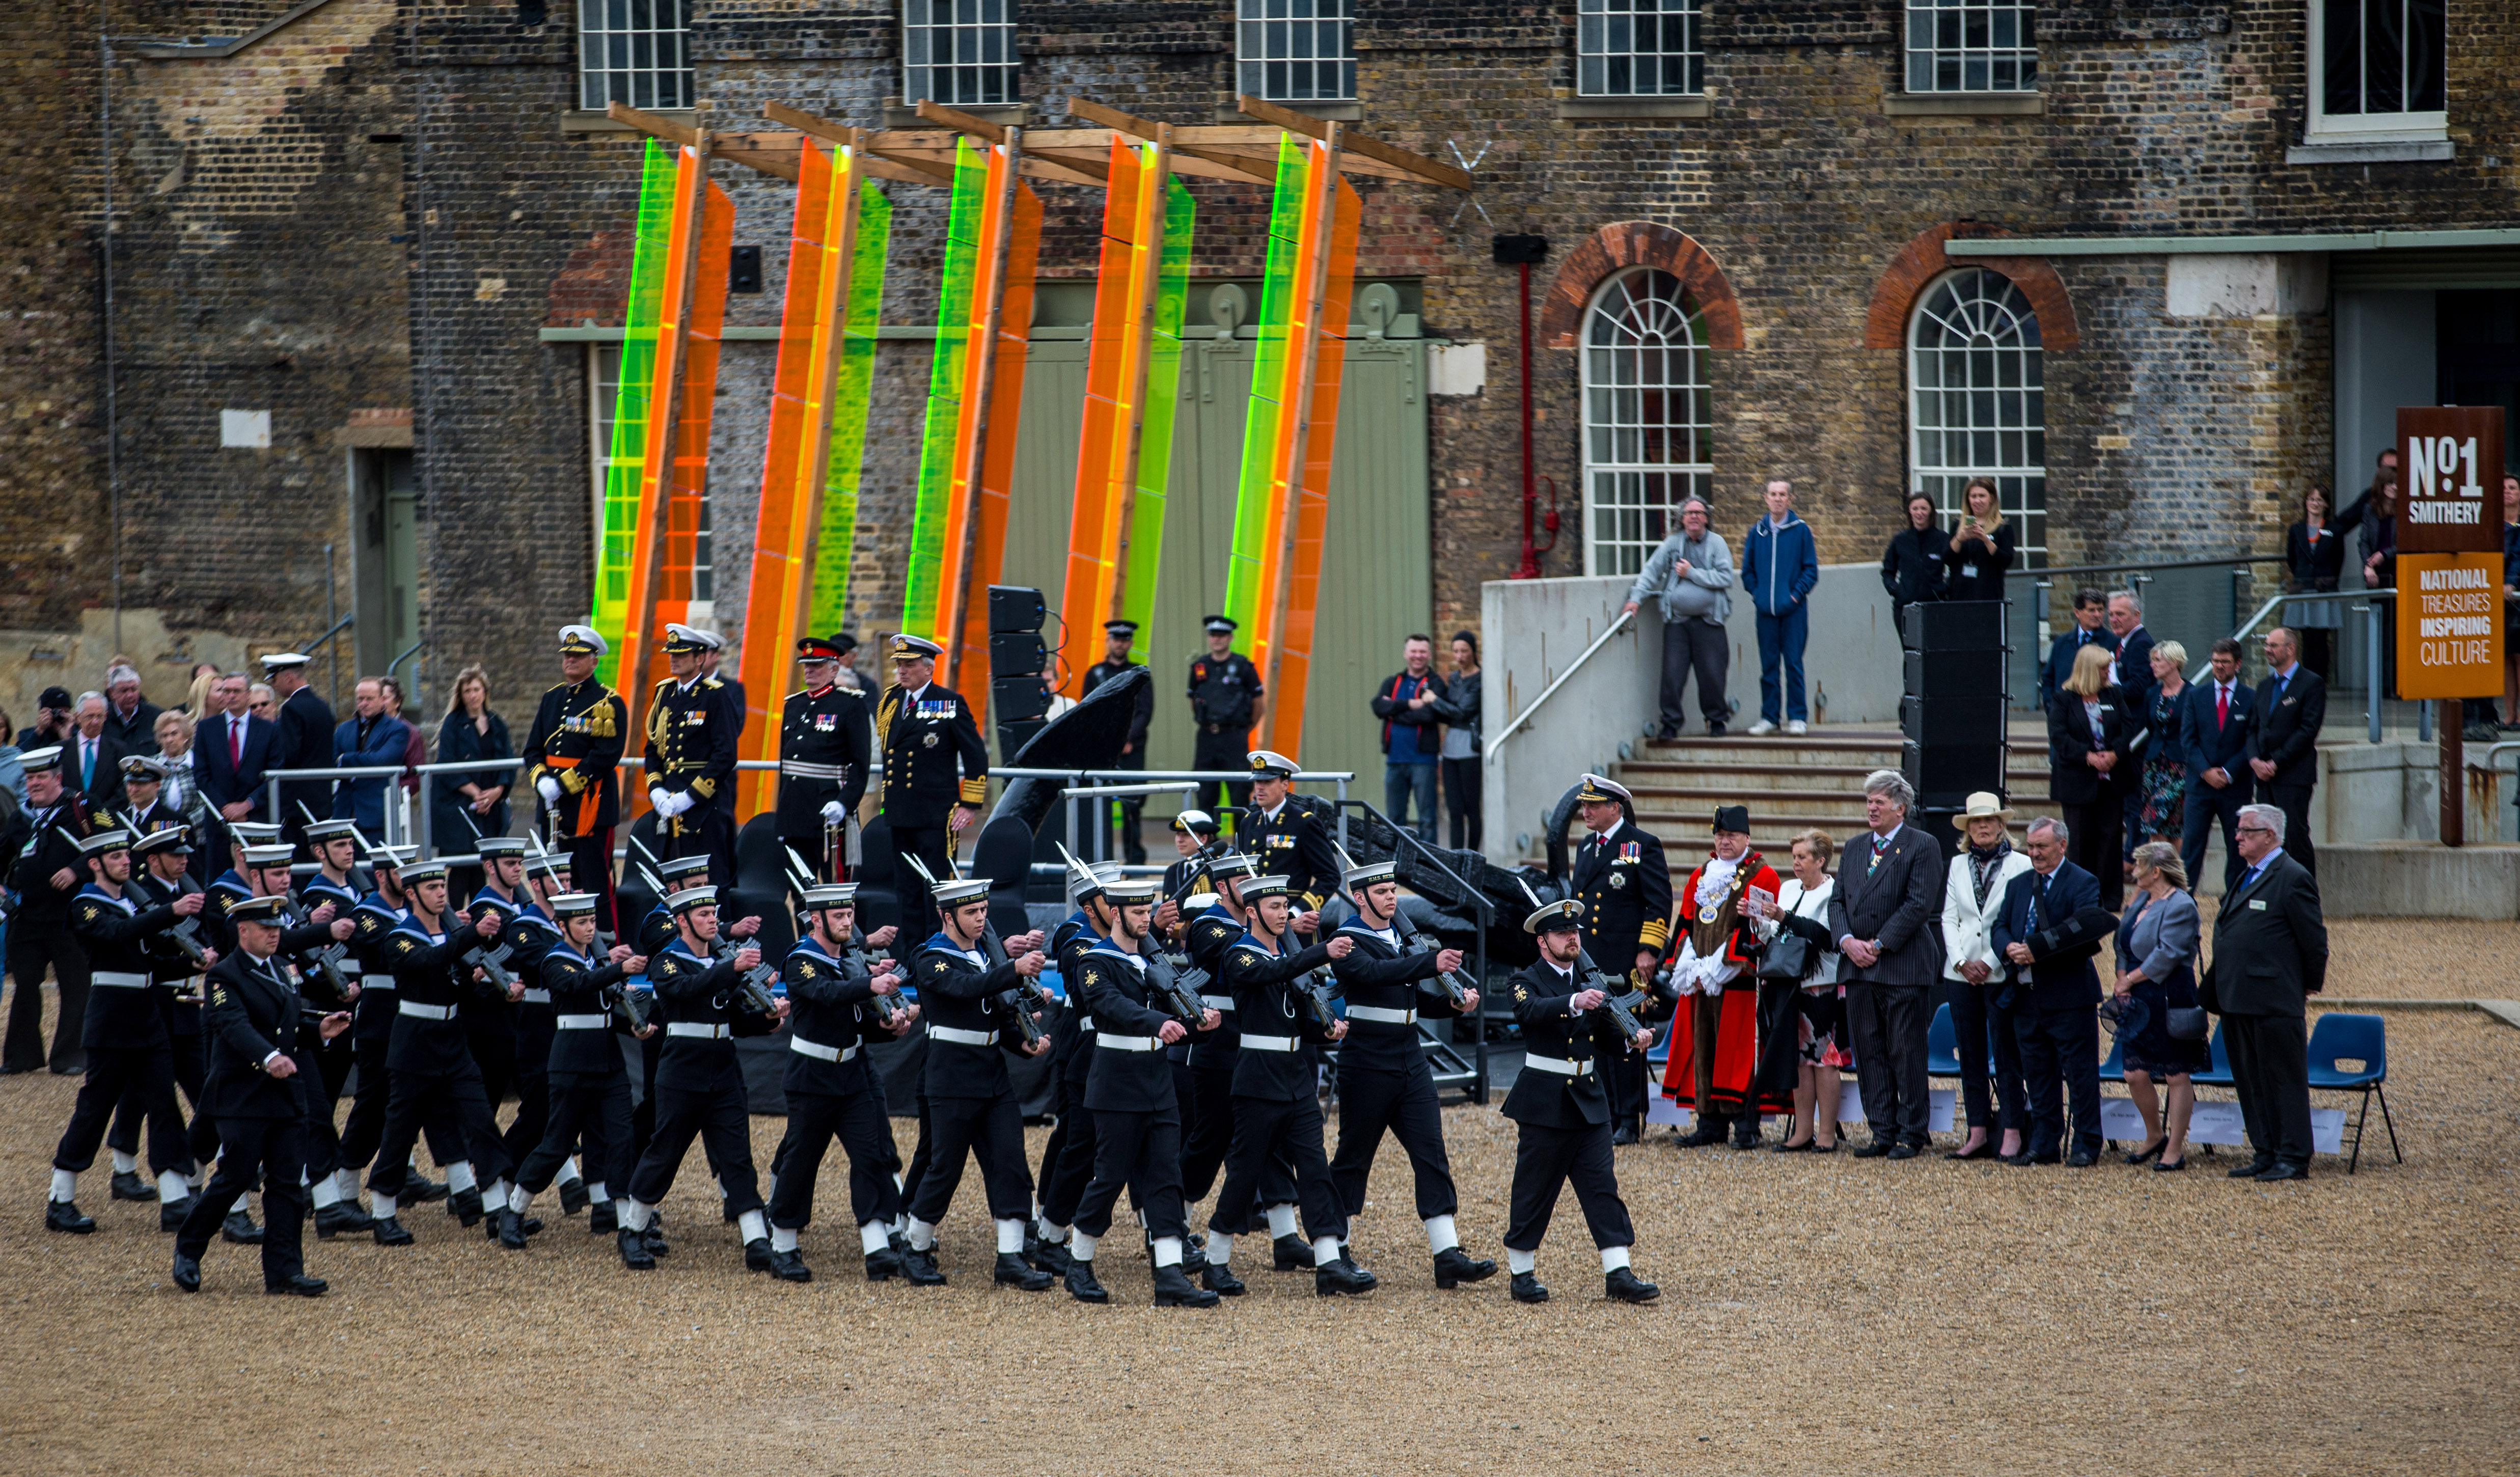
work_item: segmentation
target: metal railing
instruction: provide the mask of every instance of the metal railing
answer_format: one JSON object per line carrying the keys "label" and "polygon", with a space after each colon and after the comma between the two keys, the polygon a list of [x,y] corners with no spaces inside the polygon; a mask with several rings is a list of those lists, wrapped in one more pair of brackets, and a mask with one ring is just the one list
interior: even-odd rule
{"label": "metal railing", "polygon": [[[1394,849],[1395,862],[1409,849],[1414,849],[1418,859],[1443,875],[1477,912],[1477,935],[1473,952],[1477,961],[1474,975],[1480,1000],[1474,1013],[1474,1060],[1468,1064],[1472,1102],[1483,1106],[1488,1098],[1489,1077],[1487,1031],[1491,1003],[1486,939],[1495,919],[1495,905],[1487,896],[1460,874],[1413,831],[1391,821],[1368,800],[1341,798],[1341,849],[1345,841],[1344,812],[1353,807],[1391,828],[1396,838]],[[1452,1044],[1436,1039],[1427,1043],[1437,1054],[1460,1058]],[[1431,1038],[1433,1032],[1421,1022],[1421,1031]]]}
{"label": "metal railing", "polygon": [[[989,778],[1062,781],[1061,800],[1068,808],[1067,829],[1071,841],[1083,847],[1090,835],[1091,855],[1079,854],[1087,861],[1110,861],[1108,838],[1102,826],[1084,827],[1085,808],[1131,795],[1192,789],[1208,783],[1248,784],[1252,778],[1248,771],[1148,770],[1058,770],[1023,767],[1004,767],[991,770]],[[1348,787],[1356,778],[1354,772],[1300,772],[1291,778],[1293,783],[1332,784],[1340,807],[1348,802]],[[1345,812],[1340,809],[1337,840],[1346,841]]]}
{"label": "metal railing", "polygon": [[1530,703],[1506,724],[1487,743],[1482,754],[1482,762],[1492,762],[1506,739],[1521,727],[1549,701],[1551,697],[1619,632],[1635,620],[1636,611],[1623,610],[1594,642]]}

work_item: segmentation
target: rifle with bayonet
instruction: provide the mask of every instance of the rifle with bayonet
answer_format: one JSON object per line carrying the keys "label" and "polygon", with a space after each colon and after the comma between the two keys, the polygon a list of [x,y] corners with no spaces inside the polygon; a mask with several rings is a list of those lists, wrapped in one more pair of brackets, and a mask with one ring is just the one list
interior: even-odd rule
{"label": "rifle with bayonet", "polygon": [[[1438,952],[1438,946],[1422,934],[1409,918],[1404,908],[1395,900],[1392,918],[1392,927],[1398,939],[1403,957],[1413,957]],[[1473,987],[1457,971],[1444,969],[1433,977],[1449,1004],[1457,1012],[1468,1009],[1468,995]],[[1334,847],[1338,852],[1343,872],[1355,870],[1355,865],[1344,849]]]}
{"label": "rifle with bayonet", "polygon": [[[1645,1027],[1634,1011],[1651,998],[1647,988],[1638,986],[1624,992],[1614,988],[1588,952],[1579,947],[1575,972],[1578,990],[1598,990],[1603,995],[1603,1007],[1623,1039],[1631,1040]],[[1544,906],[1525,880],[1516,879],[1536,912]]]}
{"label": "rifle with bayonet", "polygon": [[[1012,1017],[1027,1051],[1046,1038],[1033,1011],[1042,1000],[1041,988],[1030,979],[1019,976],[1015,984],[988,998]],[[919,857],[910,855],[904,858],[932,892],[938,884],[933,874]],[[949,874],[959,880],[959,870],[949,850],[947,861]],[[1007,952],[1000,940],[996,951],[1004,958]],[[984,939],[995,939],[994,928],[984,933]]]}
{"label": "rifle with bayonet", "polygon": [[[873,998],[882,1024],[897,1030],[900,1018],[908,1006],[896,991],[890,994],[879,994]],[[791,847],[783,847],[790,864],[788,879],[796,889],[800,902],[805,892],[816,884],[802,857]],[[850,966],[872,978],[875,971],[853,928],[840,957]],[[800,906],[797,911],[797,930],[800,938],[810,931],[808,919],[811,910]]]}

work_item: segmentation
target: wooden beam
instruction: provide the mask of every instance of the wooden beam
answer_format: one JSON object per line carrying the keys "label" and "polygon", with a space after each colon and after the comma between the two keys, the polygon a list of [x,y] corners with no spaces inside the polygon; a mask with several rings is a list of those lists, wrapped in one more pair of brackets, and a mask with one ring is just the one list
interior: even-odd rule
{"label": "wooden beam", "polygon": [[899,163],[878,157],[870,151],[865,161],[865,172],[871,177],[900,183],[930,186],[940,183],[936,176],[922,169]]}
{"label": "wooden beam", "polygon": [[1084,97],[1072,95],[1067,102],[1067,111],[1072,116],[1083,117],[1110,129],[1130,134],[1140,139],[1154,140],[1165,125],[1102,105]]}
{"label": "wooden beam", "polygon": [[877,159],[888,161],[916,176],[919,182],[952,185],[955,174],[951,167],[906,152],[882,149],[870,149],[869,153]]}
{"label": "wooden beam", "polygon": [[1250,159],[1217,151],[1201,149],[1176,144],[1168,161],[1173,174],[1222,179],[1269,186],[1275,185],[1274,176]]}
{"label": "wooden beam", "polygon": [[[801,169],[798,151],[794,148],[775,149],[732,147],[713,138],[710,145],[711,155],[792,183],[800,181]],[[792,139],[802,135],[790,135]]]}
{"label": "wooden beam", "polygon": [[773,121],[783,123],[803,133],[831,142],[854,148],[861,145],[861,131],[851,126],[832,122],[817,115],[779,102],[771,102],[764,105],[763,115]]}
{"label": "wooden beam", "polygon": [[[1475,187],[1474,178],[1465,171],[1413,152],[1375,141],[1352,130],[1341,129],[1340,150],[1359,155],[1402,172],[1402,177],[1465,191]],[[1247,94],[1238,98],[1238,110],[1246,115],[1321,141],[1331,138],[1331,124]]]}
{"label": "wooden beam", "polygon": [[1091,163],[1080,163],[1070,158],[1043,158],[1027,152],[1019,160],[1019,173],[1026,177],[1100,188],[1107,186],[1107,167],[1099,161]]}
{"label": "wooden beam", "polygon": [[676,122],[658,115],[631,108],[616,101],[608,104],[607,115],[610,120],[664,141],[686,147],[698,147],[703,131],[697,127]]}
{"label": "wooden beam", "polygon": [[916,111],[920,117],[993,144],[1000,144],[1006,141],[1007,130],[1002,126],[927,99],[918,101]]}

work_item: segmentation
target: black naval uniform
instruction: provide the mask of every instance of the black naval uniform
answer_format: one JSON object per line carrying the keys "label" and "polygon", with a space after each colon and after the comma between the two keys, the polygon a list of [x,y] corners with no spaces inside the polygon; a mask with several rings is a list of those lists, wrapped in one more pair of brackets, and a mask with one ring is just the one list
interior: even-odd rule
{"label": "black naval uniform", "polygon": [[[1612,984],[1630,980],[1639,951],[1660,952],[1670,939],[1673,894],[1670,872],[1660,841],[1624,817],[1609,832],[1578,842],[1571,864],[1571,895],[1583,904],[1584,935],[1587,951]],[[1647,1098],[1646,1070],[1642,1054],[1626,1053],[1603,1065],[1613,1121],[1641,1133]]]}
{"label": "black naval uniform", "polygon": [[701,1141],[724,1194],[723,1213],[732,1218],[764,1208],[750,1147],[746,1100],[734,1037],[772,1034],[776,1020],[738,1009],[732,993],[738,978],[732,948],[716,959],[700,959],[679,937],[649,960],[648,974],[657,996],[652,1019],[661,1026],[664,1043],[654,1082],[655,1108],[653,1133],[629,1179],[629,1196],[644,1206],[657,1206],[669,1190],[695,1138]]}
{"label": "black naval uniform", "polygon": [[[1326,945],[1318,944],[1291,955],[1276,954],[1246,930],[1223,953],[1218,977],[1235,1002],[1240,1036],[1232,1084],[1232,1137],[1221,1190],[1208,1224],[1212,1231],[1241,1235],[1265,1224],[1257,1212],[1267,1206],[1300,1199],[1307,1240],[1347,1238],[1347,1209],[1328,1169],[1318,1091],[1319,1045],[1330,1039],[1296,998],[1295,982],[1329,962]],[[1285,1181],[1284,1187],[1271,1187],[1272,1178]]]}
{"label": "black naval uniform", "polygon": [[[303,1085],[311,1099],[308,1154],[310,1179],[320,1179],[335,1173],[341,1165],[340,1141],[336,1128],[336,1107],[356,1060],[352,1043],[343,1040],[337,1049],[309,1046],[319,1073]],[[355,997],[336,993],[307,957],[309,950],[333,946],[328,924],[305,925],[307,946],[293,949],[286,934],[282,952],[300,967],[301,989],[311,1007],[327,1011],[355,1009]],[[320,872],[309,877],[296,895],[295,906],[307,917],[328,901],[335,907],[335,919],[352,917],[359,896],[352,886],[337,883]],[[346,950],[335,965],[345,987],[364,993],[362,962]]]}
{"label": "black naval uniform", "polygon": [[[360,962],[362,987],[349,1035],[358,1087],[338,1137],[338,1167],[355,1171],[368,1168],[382,1139],[391,1093],[392,1072],[388,1062],[400,997],[392,961],[385,948],[386,938],[410,917],[408,910],[388,904],[380,891],[371,891],[350,915],[355,928],[347,946]],[[425,1120],[424,1129],[433,1159],[442,1166],[465,1159],[461,1133],[452,1112],[441,1103]],[[213,888],[214,903],[224,889]]]}
{"label": "black naval uniform", "polygon": [[1104,938],[1083,954],[1074,985],[1091,1004],[1097,1026],[1085,1102],[1095,1117],[1097,1144],[1094,1176],[1080,1199],[1073,1224],[1076,1231],[1099,1238],[1108,1231],[1117,1200],[1124,1187],[1134,1191],[1150,1236],[1188,1239],[1188,1223],[1181,1177],[1181,1112],[1157,1033],[1173,1016],[1152,1004],[1157,989],[1171,981],[1173,967],[1163,954],[1148,944],[1132,956],[1114,939]]}
{"label": "black naval uniform", "polygon": [[928,1040],[922,1086],[929,1152],[922,1173],[915,1175],[907,1210],[910,1217],[933,1227],[951,1205],[968,1156],[978,1160],[992,1220],[1024,1220],[1031,1215],[1033,1185],[1022,1142],[1021,1110],[1005,1064],[1005,1054],[1022,1052],[1022,1037],[998,996],[1015,989],[1039,999],[1035,983],[1018,973],[1012,959],[985,965],[986,953],[963,950],[950,934],[940,931],[922,944],[912,969]]}
{"label": "black naval uniform", "polygon": [[1332,814],[1305,797],[1288,794],[1274,811],[1245,810],[1238,822],[1238,846],[1255,859],[1259,875],[1286,875],[1296,913],[1318,911],[1326,901],[1337,894],[1340,874]]}
{"label": "black naval uniform", "polygon": [[[338,725],[333,711],[311,686],[301,686],[280,700],[276,713],[277,742],[270,768],[323,769],[336,763],[335,738]],[[280,815],[271,818],[283,826],[282,839],[296,847],[305,848],[304,827],[306,815],[325,816],[333,801],[334,782],[329,780],[283,781],[279,786]]]}
{"label": "black naval uniform", "polygon": [[729,690],[715,679],[697,675],[688,683],[668,677],[652,694],[647,726],[646,775],[648,786],[692,797],[692,807],[658,826],[664,851],[659,860],[704,855],[709,859],[709,882],[725,888],[734,882],[734,827],[731,813],[721,802],[734,784],[742,713]]}
{"label": "black naval uniform", "polygon": [[[275,1288],[303,1274],[302,1235],[308,1196],[301,1180],[306,1159],[306,1095],[301,1085],[317,1068],[300,1042],[304,1004],[279,956],[258,960],[241,949],[223,956],[207,974],[204,1027],[209,1045],[204,1110],[218,1123],[221,1144],[217,1171],[199,1192],[177,1234],[175,1256],[198,1261],[240,1198],[259,1185],[265,1217],[260,1255],[266,1288]],[[286,1080],[272,1077],[266,1064],[276,1053],[291,1057],[297,1075]]]}
{"label": "black naval uniform", "polygon": [[853,815],[864,794],[871,752],[869,712],[863,696],[835,685],[819,690],[789,694],[783,702],[776,824],[778,838],[811,863],[818,880],[837,880],[845,864],[844,829],[840,846],[829,843],[822,808],[833,800]]}
{"label": "black naval uniform", "polygon": [[1040,1218],[1052,1227],[1071,1226],[1077,1205],[1092,1177],[1097,1143],[1092,1112],[1084,1103],[1098,1027],[1078,980],[1084,955],[1102,941],[1082,908],[1059,924],[1051,936],[1049,955],[1055,961],[1066,990],[1066,1006],[1053,1026],[1054,1100],[1058,1123],[1046,1144],[1040,1183]]}
{"label": "black naval uniform", "polygon": [[[15,987],[0,1062],[0,1071],[30,1071],[47,1064],[41,1037],[41,981],[48,965],[56,979],[60,996],[50,1065],[56,1073],[67,1075],[84,1070],[81,1022],[89,987],[90,962],[70,923],[71,901],[89,874],[76,845],[59,832],[81,839],[110,823],[101,816],[92,817],[85,798],[66,786],[62,799],[52,807],[31,807],[27,812],[33,830],[8,875],[8,887],[19,896],[7,927],[6,963]],[[68,888],[57,888],[52,879],[65,869],[75,878]]]}
{"label": "black naval uniform", "polygon": [[[1195,733],[1193,769],[1200,771],[1245,771],[1250,731],[1263,691],[1259,672],[1246,655],[1231,650],[1222,658],[1202,653],[1191,662],[1188,687]],[[1249,803],[1249,783],[1203,782],[1198,792],[1198,804],[1212,811],[1219,809],[1218,794],[1230,795],[1233,807],[1240,809]]]}
{"label": "black naval uniform", "polygon": [[461,1131],[464,1152],[483,1189],[508,1177],[514,1165],[503,1145],[466,1032],[465,1014],[482,1007],[493,995],[503,1007],[506,994],[485,982],[476,983],[464,955],[484,942],[473,921],[451,914],[437,920],[436,931],[415,914],[386,935],[382,951],[392,967],[398,1001],[386,1056],[391,1082],[384,1128],[368,1183],[372,1191],[399,1198],[409,1172],[410,1153],[425,1120],[450,1113]]}
{"label": "black naval uniform", "polygon": [[149,941],[181,921],[170,906],[146,893],[118,898],[92,881],[72,900],[71,924],[91,960],[93,996],[81,1027],[88,1067],[52,1165],[56,1169],[81,1173],[92,1165],[113,1113],[127,1093],[136,1098],[149,1123],[149,1164],[153,1173],[195,1173],[196,1164],[187,1146],[185,1124],[176,1106],[172,1058],[165,1019],[157,1001]]}
{"label": "black naval uniform", "polygon": [[863,1043],[878,1019],[872,977],[863,957],[843,960],[827,953],[809,934],[788,954],[782,970],[791,1004],[789,1055],[782,1074],[789,1117],[768,1214],[772,1227],[796,1231],[810,1224],[820,1164],[835,1136],[849,1157],[852,1212],[856,1226],[894,1222],[903,1212],[892,1171],[896,1155],[882,1097],[869,1090],[871,1075],[861,1053]]}
{"label": "black naval uniform", "polygon": [[939,880],[949,877],[953,837],[948,822],[957,804],[977,809],[986,801],[987,751],[969,707],[959,694],[932,682],[914,694],[896,686],[885,689],[878,703],[876,722],[883,757],[881,807],[895,855],[894,879],[901,925],[907,934],[927,925],[938,916],[930,894],[905,859],[916,855]]}
{"label": "black naval uniform", "polygon": [[[1148,738],[1153,714],[1153,685],[1150,681],[1140,684],[1135,696],[1126,751],[1117,756],[1109,766],[1114,769],[1143,771],[1146,767]],[[1145,865],[1147,857],[1142,834],[1143,796],[1116,800],[1122,817],[1121,841],[1123,860],[1127,865]],[[1139,668],[1142,664],[1124,660],[1098,662],[1086,670],[1079,688],[1079,699],[1092,694],[1099,686],[1124,672]],[[1105,818],[1097,817],[1098,828]]]}
{"label": "black naval uniform", "polygon": [[[1235,1090],[1239,1058],[1239,1001],[1224,980],[1225,954],[1246,936],[1245,925],[1219,903],[1188,920],[1187,954],[1192,963],[1211,976],[1201,1000],[1221,1015],[1218,1028],[1191,1036],[1188,1067],[1192,1107],[1187,1114],[1181,1169],[1184,1194],[1192,1203],[1204,1199],[1214,1186],[1235,1140]],[[1261,1188],[1264,1194],[1279,1194],[1278,1204],[1292,1198],[1292,1184],[1272,1160]]]}
{"label": "black naval uniform", "polygon": [[515,1184],[530,1195],[545,1190],[583,1136],[584,1179],[617,1196],[627,1194],[633,1168],[630,1083],[618,1038],[628,1032],[608,999],[628,977],[625,964],[585,956],[563,938],[540,954],[537,978],[550,1001],[555,1022],[545,1061],[549,1102],[541,1139],[521,1159]]}
{"label": "black naval uniform", "polygon": [[[477,999],[466,1003],[462,1017],[465,1037],[480,1075],[483,1096],[494,1118],[510,1095],[518,1091],[519,1062],[519,1017],[523,1002],[509,1000],[503,990],[487,987]],[[530,987],[537,977],[519,957],[520,907],[513,898],[485,887],[472,901],[492,896],[506,903],[509,916],[500,935],[482,946],[483,955],[494,958],[510,976]],[[512,1163],[516,1156],[512,1139],[502,1134]]]}
{"label": "black naval uniform", "polygon": [[1563,1186],[1571,1180],[1598,1249],[1628,1246],[1635,1240],[1631,1216],[1617,1190],[1611,1141],[1611,1107],[1601,1081],[1603,1064],[1638,1053],[1620,1035],[1606,1010],[1573,1011],[1569,1003],[1580,988],[1574,975],[1542,959],[1514,975],[1508,986],[1514,1015],[1522,1030],[1529,1055],[1501,1110],[1519,1125],[1506,1247],[1531,1253],[1542,1244]]}
{"label": "black naval uniform", "polygon": [[[187,1131],[188,1146],[197,1161],[215,1157],[216,1135],[202,1108],[205,1066],[203,1050],[202,999],[206,975],[168,934],[152,935],[148,952],[155,987],[151,994],[168,1032],[172,1075],[193,1117]],[[141,1119],[146,1111],[133,1094],[126,1094],[108,1138],[109,1146],[124,1154],[137,1152]],[[186,893],[202,893],[202,888],[189,873],[171,882],[144,874],[127,891],[157,903],[169,903]],[[205,947],[217,947],[218,906],[206,894],[203,911],[194,917],[201,926],[196,933]]]}
{"label": "black naval uniform", "polygon": [[526,987],[512,1012],[515,1026],[514,1079],[519,1110],[503,1137],[511,1158],[519,1162],[542,1143],[549,1119],[549,1062],[555,1042],[557,1007],[543,978],[542,962],[548,953],[564,942],[558,923],[532,898],[530,881],[519,912],[503,932],[502,940],[512,947],[507,966]]}
{"label": "black naval uniform", "polygon": [[612,831],[619,819],[618,764],[622,756],[627,720],[625,703],[592,677],[582,684],[559,684],[545,693],[521,752],[527,788],[536,793],[538,830],[552,835],[552,807],[539,801],[538,783],[547,773],[562,787],[556,846],[569,859],[573,885],[598,895],[598,926],[605,934],[617,929],[612,880]]}
{"label": "black naval uniform", "polygon": [[1355,941],[1347,956],[1330,963],[1344,990],[1349,1029],[1340,1049],[1338,1082],[1341,1129],[1331,1171],[1350,1218],[1363,1209],[1370,1171],[1386,1129],[1396,1137],[1414,1164],[1417,1211],[1420,1220],[1456,1214],[1458,1198],[1444,1142],[1433,1079],[1417,1027],[1418,1016],[1439,1017],[1456,1014],[1441,987],[1435,984],[1436,950],[1404,956],[1393,936],[1368,928],[1361,918],[1351,918],[1339,931]]}

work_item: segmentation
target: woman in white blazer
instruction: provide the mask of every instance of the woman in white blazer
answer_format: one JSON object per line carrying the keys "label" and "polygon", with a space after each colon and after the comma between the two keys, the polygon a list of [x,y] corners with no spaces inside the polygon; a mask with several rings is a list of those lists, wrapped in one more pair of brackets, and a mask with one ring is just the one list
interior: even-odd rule
{"label": "woman in white blazer", "polygon": [[[2010,846],[2007,828],[2011,813],[1993,792],[1974,792],[1958,818],[1968,843],[1950,863],[1942,920],[1956,1040],[1967,1128],[1964,1143],[1946,1157],[1962,1160],[2019,1154],[2026,1116],[2026,1094],[2014,1019],[2013,968],[1995,949],[1991,938],[2010,879],[2031,870],[2030,858]],[[2000,1114],[2001,1146],[1989,1142],[1990,1119]]]}

